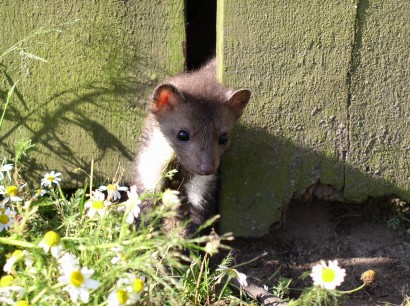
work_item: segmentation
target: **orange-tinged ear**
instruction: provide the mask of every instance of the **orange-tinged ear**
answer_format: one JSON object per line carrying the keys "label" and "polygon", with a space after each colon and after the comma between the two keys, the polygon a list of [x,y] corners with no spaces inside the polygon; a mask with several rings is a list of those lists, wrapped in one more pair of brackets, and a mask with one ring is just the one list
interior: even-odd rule
{"label": "orange-tinged ear", "polygon": [[153,101],[152,110],[154,113],[167,110],[170,110],[179,103],[183,102],[185,100],[183,94],[173,85],[168,83],[164,83],[157,86],[154,91],[152,97],[152,103]]}
{"label": "orange-tinged ear", "polygon": [[233,112],[236,116],[238,118],[242,115],[243,111],[250,99],[251,95],[251,91],[246,89],[242,89],[235,91],[229,98],[227,102],[227,103],[229,107]]}

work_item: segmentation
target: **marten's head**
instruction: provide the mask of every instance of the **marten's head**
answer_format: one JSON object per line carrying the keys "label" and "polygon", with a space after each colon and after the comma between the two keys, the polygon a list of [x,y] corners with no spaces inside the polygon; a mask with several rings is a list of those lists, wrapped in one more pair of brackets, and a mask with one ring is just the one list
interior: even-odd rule
{"label": "marten's head", "polygon": [[192,89],[191,83],[186,86],[178,86],[178,84],[164,83],[156,87],[152,96],[152,106],[151,110],[159,124],[160,129],[175,152],[180,164],[193,174],[204,175],[210,175],[216,172],[220,163],[220,157],[230,144],[232,130],[235,123],[242,114],[250,98],[251,92],[245,89],[234,91],[226,89],[221,84],[214,84],[214,88],[210,87],[206,88],[202,87],[196,91]]}

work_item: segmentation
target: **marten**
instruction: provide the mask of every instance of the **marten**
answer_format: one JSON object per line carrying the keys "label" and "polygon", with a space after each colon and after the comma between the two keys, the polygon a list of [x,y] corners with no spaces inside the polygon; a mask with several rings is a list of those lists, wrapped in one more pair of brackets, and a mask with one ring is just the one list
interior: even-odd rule
{"label": "marten", "polygon": [[[155,88],[151,97],[150,112],[145,122],[135,163],[135,172],[134,181],[140,194],[149,191],[159,191],[170,187],[179,191],[181,203],[178,209],[179,220],[188,221],[184,235],[188,236],[194,234],[200,226],[217,212],[216,198],[217,172],[222,154],[230,145],[234,124],[240,118],[251,96],[251,92],[247,89],[233,90],[227,88],[216,80],[216,61],[214,57],[199,70],[184,73],[169,79]],[[177,173],[171,181],[161,179],[165,172],[173,168],[177,169]],[[143,201],[142,206],[143,211],[153,205],[148,201]]]}

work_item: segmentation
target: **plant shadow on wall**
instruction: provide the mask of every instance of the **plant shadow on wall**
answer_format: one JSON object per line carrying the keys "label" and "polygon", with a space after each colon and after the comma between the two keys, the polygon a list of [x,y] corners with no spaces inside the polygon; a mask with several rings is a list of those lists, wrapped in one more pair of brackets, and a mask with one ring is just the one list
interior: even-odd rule
{"label": "plant shadow on wall", "polygon": [[[145,107],[151,88],[157,84],[157,76],[168,73],[139,45],[125,40],[121,33],[110,31],[112,24],[98,24],[100,31],[90,28],[94,36],[89,36],[87,31],[71,32],[69,27],[61,26],[47,30],[37,30],[13,46],[12,50],[0,59],[0,67],[2,74],[0,78],[0,98],[5,102],[8,89],[16,85],[11,103],[9,103],[0,136],[1,154],[6,153],[12,156],[13,144],[20,137],[29,138],[35,146],[29,164],[25,165],[33,179],[38,179],[47,171],[54,170],[63,172],[68,189],[84,181],[84,174],[74,170],[80,168],[88,173],[93,159],[95,161],[94,176],[97,180],[115,175],[116,167],[127,167],[133,160],[138,137],[140,133],[140,123],[146,115]],[[86,58],[96,59],[93,66],[87,71]],[[89,27],[93,25],[82,21],[69,26]],[[47,54],[47,59],[42,59],[34,54]],[[34,43],[34,38],[43,40],[43,43]],[[118,50],[117,46],[129,46]],[[24,62],[24,69],[19,66]],[[59,34],[54,36],[50,32]],[[24,55],[30,54],[31,58]]]}
{"label": "plant shadow on wall", "polygon": [[[143,106],[133,101],[129,101],[137,92],[145,90],[146,84],[138,83],[133,79],[118,79],[111,83],[91,83],[82,85],[81,89],[75,88],[65,90],[55,94],[46,101],[30,108],[26,107],[22,111],[22,105],[27,106],[24,96],[17,87],[14,103],[9,104],[6,117],[8,124],[4,125],[0,141],[4,146],[5,151],[11,154],[13,150],[12,144],[14,139],[18,136],[20,130],[24,135],[28,134],[39,153],[44,154],[49,158],[58,158],[64,168],[56,170],[62,171],[69,175],[71,180],[78,181],[83,181],[83,174],[73,172],[73,170],[79,168],[86,170],[90,168],[91,159],[94,159],[97,163],[107,157],[108,153],[112,151],[128,161],[132,161],[134,152],[124,144],[120,137],[109,130],[104,123],[109,120],[112,113],[111,104],[115,101],[129,97],[127,108],[122,111],[132,113],[130,117],[135,118],[145,116]],[[39,178],[44,171],[50,170],[44,161],[30,160],[28,167],[29,171],[34,171]],[[78,150],[86,147],[94,149],[86,155]],[[103,177],[103,173],[97,170],[93,174],[98,178]],[[75,146],[67,140],[83,142]],[[73,132],[78,133],[78,137],[69,137]],[[14,84],[13,80],[8,76],[10,84]]]}
{"label": "plant shadow on wall", "polygon": [[[340,199],[343,194],[345,173],[354,176],[357,180],[392,192],[392,196],[399,193],[406,194],[406,191],[385,180],[372,176],[341,161],[336,158],[332,158],[310,148],[302,147],[289,140],[273,136],[264,130],[251,128],[240,125],[235,129],[232,146],[223,158],[221,169],[221,229],[234,232],[235,236],[252,236],[260,238],[237,238],[231,245],[234,249],[234,256],[237,263],[250,262],[239,270],[248,275],[249,279],[259,285],[276,286],[282,277],[292,278],[292,288],[304,288],[312,284],[310,278],[303,279],[299,278],[302,274],[320,261],[338,259],[347,273],[347,278],[341,289],[349,290],[360,284],[360,274],[369,269],[374,269],[378,274],[377,283],[365,290],[349,297],[353,301],[343,305],[375,305],[384,302],[400,304],[405,294],[409,295],[410,270],[408,266],[410,237],[406,232],[410,224],[403,220],[397,227],[393,228],[390,222],[398,216],[395,204],[390,198],[368,200],[364,203],[351,203],[352,199],[345,199],[345,202],[331,201],[335,196]],[[338,185],[338,192],[326,185],[319,187],[318,182],[325,177]],[[375,299],[370,304],[368,299]]]}

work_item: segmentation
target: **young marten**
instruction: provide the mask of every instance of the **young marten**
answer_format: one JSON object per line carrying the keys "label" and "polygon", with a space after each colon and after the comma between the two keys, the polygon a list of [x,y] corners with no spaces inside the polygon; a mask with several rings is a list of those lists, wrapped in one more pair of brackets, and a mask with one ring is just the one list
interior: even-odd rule
{"label": "young marten", "polygon": [[[202,224],[216,213],[216,186],[217,180],[216,173],[219,167],[221,154],[228,148],[231,138],[231,132],[235,123],[241,115],[251,96],[251,91],[244,89],[234,91],[225,87],[216,80],[216,62],[215,57],[199,70],[182,74],[172,78],[156,87],[151,98],[151,110],[146,120],[136,161],[135,183],[140,194],[147,191],[162,190],[169,188],[177,189],[180,193],[181,204],[178,211],[180,220],[189,220],[185,235],[193,234],[198,228]],[[164,172],[175,168],[179,171],[170,183],[161,179]],[[152,205],[152,203],[142,203],[143,210]]]}

